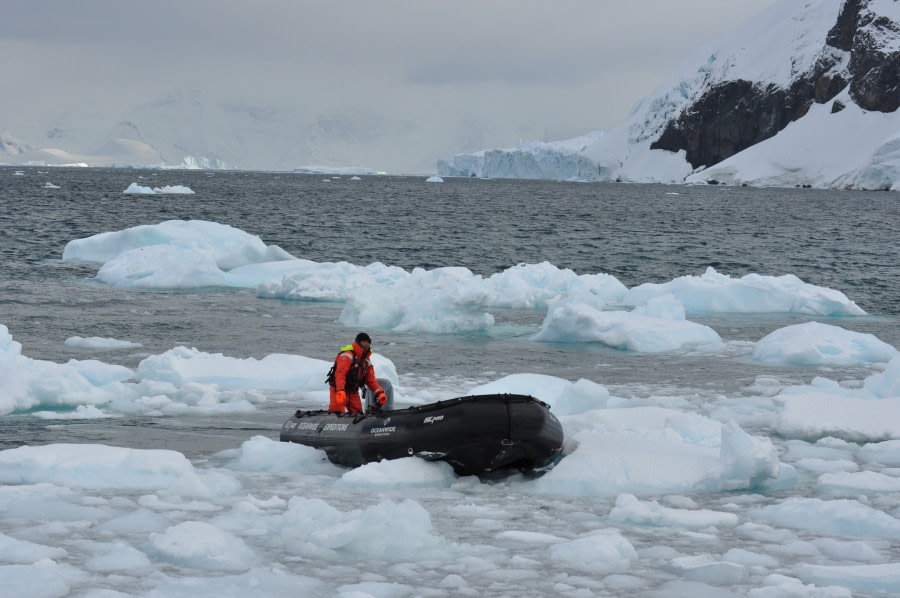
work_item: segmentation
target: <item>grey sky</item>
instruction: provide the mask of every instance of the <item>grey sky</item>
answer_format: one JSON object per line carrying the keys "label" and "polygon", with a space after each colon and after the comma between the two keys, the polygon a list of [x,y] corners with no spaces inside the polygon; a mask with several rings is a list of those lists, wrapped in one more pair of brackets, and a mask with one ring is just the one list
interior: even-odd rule
{"label": "grey sky", "polygon": [[623,121],[632,105],[656,86],[694,48],[769,4],[773,0],[635,0],[631,2],[503,0],[436,2],[423,1],[169,0],[134,2],[123,0],[4,0],[0,28],[0,127],[14,131],[39,126],[59,113],[122,111],[175,88],[201,89],[218,98],[319,111],[352,111],[367,108],[371,113],[388,115],[431,105],[451,123],[476,117],[496,124],[483,141],[491,147],[512,145],[519,134],[531,132],[535,138],[561,138],[612,127]]}

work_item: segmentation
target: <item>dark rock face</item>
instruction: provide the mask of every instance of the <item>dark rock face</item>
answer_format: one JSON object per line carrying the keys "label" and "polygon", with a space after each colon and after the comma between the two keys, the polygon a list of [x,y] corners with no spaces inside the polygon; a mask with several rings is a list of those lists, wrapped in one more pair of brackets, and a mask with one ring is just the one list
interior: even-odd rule
{"label": "dark rock face", "polygon": [[863,3],[867,3],[866,0],[846,0],[842,8],[837,21],[833,28],[829,32],[826,38],[826,44],[832,47],[848,52],[852,50],[854,38],[856,33],[859,14]]}
{"label": "dark rock face", "polygon": [[727,82],[712,88],[667,126],[658,140],[651,145],[651,149],[686,150],[688,160],[695,168],[702,165],[710,166],[750,146],[774,135],[790,122],[795,112],[800,112],[799,117],[807,111],[808,105],[795,107],[789,106],[788,91],[774,86],[762,88],[749,81],[737,80]]}
{"label": "dark rock face", "polygon": [[849,85],[850,95],[854,102],[866,110],[891,112],[900,108],[900,52],[885,49],[891,41],[900,37],[900,25],[868,10],[869,0],[845,0],[835,24],[829,31],[819,59],[810,71],[799,75],[787,89],[770,84],[741,80],[724,81],[712,86],[665,126],[659,138],[651,144],[651,148],[673,151],[685,150],[687,160],[694,168],[713,165],[751,146],[775,135],[791,122],[805,115],[813,103],[827,103]]}
{"label": "dark rock face", "polygon": [[894,112],[900,105],[900,52],[887,52],[880,48],[880,40],[900,37],[900,25],[884,17],[877,17],[866,23],[862,23],[855,37],[849,68],[853,76],[850,87],[851,98],[861,107],[868,110],[886,112]]}

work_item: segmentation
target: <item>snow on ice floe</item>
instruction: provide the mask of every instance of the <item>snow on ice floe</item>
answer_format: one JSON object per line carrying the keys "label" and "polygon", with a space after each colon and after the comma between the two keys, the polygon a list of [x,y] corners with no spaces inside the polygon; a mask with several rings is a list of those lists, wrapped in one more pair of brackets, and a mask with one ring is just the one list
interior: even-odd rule
{"label": "snow on ice floe", "polygon": [[181,566],[218,571],[243,571],[252,567],[258,559],[257,554],[241,538],[209,523],[196,521],[186,521],[170,527],[161,533],[150,533],[148,543],[149,552],[160,559]]}
{"label": "snow on ice floe", "polygon": [[98,350],[116,350],[142,347],[142,344],[134,342],[102,337],[88,337],[74,336],[68,338],[64,341],[64,345],[68,347]]}
{"label": "snow on ice floe", "polygon": [[837,326],[814,322],[809,322],[781,328],[769,334],[756,343],[752,357],[760,361],[775,363],[843,366],[887,362],[897,355],[896,349],[873,335],[851,331]]}
{"label": "snow on ice floe", "polygon": [[68,487],[98,489],[173,489],[191,496],[208,497],[218,489],[233,491],[237,489],[231,479],[218,477],[209,472],[197,472],[187,458],[179,452],[159,449],[136,449],[90,444],[53,444],[38,446],[24,446],[0,452],[0,481],[6,484],[34,484],[45,483]]}
{"label": "snow on ice floe", "polygon": [[855,442],[866,441],[870,442],[900,438],[900,429],[895,423],[900,420],[900,357],[894,357],[887,365],[884,371],[873,374],[866,378],[861,389],[845,389],[836,382],[822,378],[816,378],[808,385],[787,387],[774,398],[779,413],[772,423],[774,431],[789,438],[812,439],[830,436]]}
{"label": "snow on ice floe", "polygon": [[725,346],[719,335],[710,327],[685,320],[684,306],[670,294],[649,299],[645,306],[636,307],[633,311],[604,311],[590,304],[574,298],[561,299],[551,305],[539,332],[531,340],[546,342],[593,343],[602,344],[613,348],[646,353],[656,353],[680,350],[719,350]]}
{"label": "snow on ice floe", "polygon": [[[101,263],[96,279],[114,286],[149,289],[217,287],[255,288],[259,298],[330,301],[345,303],[339,321],[346,325],[406,332],[452,333],[485,331],[495,324],[495,309],[527,309],[546,311],[556,303],[555,318],[548,318],[537,340],[560,342],[602,342],[618,348],[655,352],[715,345],[720,341],[710,329],[684,320],[682,313],[797,313],[827,316],[854,316],[866,313],[839,291],[807,284],[791,274],[778,277],[751,274],[735,280],[710,268],[701,277],[685,276],[663,284],[643,284],[629,289],[609,273],[579,274],[547,263],[520,264],[486,277],[461,267],[406,270],[376,262],[363,267],[345,262],[317,262],[295,258],[277,246],[267,246],[259,237],[215,222],[175,220],[69,241],[62,258]],[[645,316],[665,320],[665,326],[646,326]],[[639,307],[627,315],[605,313],[620,310],[622,305]],[[684,308],[659,298],[671,294]],[[587,331],[572,328],[590,320]]]}
{"label": "snow on ice floe", "polygon": [[208,286],[229,286],[225,272],[243,265],[295,259],[278,246],[268,246],[258,237],[227,225],[197,220],[190,221],[173,220],[154,225],[142,225],[116,232],[102,233],[67,243],[62,258],[102,263],[97,279],[114,286],[144,288],[192,288]]}
{"label": "snow on ice floe", "polygon": [[869,538],[886,540],[894,542],[900,540],[900,520],[872,507],[853,499],[824,500],[819,498],[791,497],[778,504],[755,508],[753,512],[755,519],[790,529],[804,530],[823,535],[853,538]]}
{"label": "snow on ice floe", "polygon": [[[21,354],[21,344],[13,340],[6,327],[0,324],[0,415],[46,408],[35,415],[47,419],[95,419],[115,414],[171,415],[188,413],[225,414],[255,410],[254,404],[266,400],[262,393],[270,391],[292,391],[321,404],[327,403],[327,387],[324,379],[331,362],[297,355],[271,354],[261,359],[249,358],[241,359],[219,354],[212,354],[185,347],[176,347],[161,354],[151,355],[140,362],[135,370],[95,360],[72,360],[62,364],[29,358]],[[377,352],[372,359],[378,376],[399,385],[395,364]],[[67,408],[75,411],[58,411]]]}
{"label": "snow on ice floe", "polygon": [[301,473],[305,474],[328,473],[338,475],[343,471],[325,459],[323,451],[308,446],[292,443],[284,443],[275,441],[263,436],[255,436],[243,443],[227,467],[237,471],[248,471],[290,475]]}
{"label": "snow on ice floe", "polygon": [[123,194],[141,194],[145,195],[168,194],[194,194],[195,192],[189,187],[180,185],[157,187],[153,188],[139,185],[136,183],[131,183],[123,192]]}
{"label": "snow on ice floe", "polygon": [[615,496],[626,493],[642,496],[687,492],[714,492],[760,488],[778,484],[780,475],[792,473],[781,465],[774,445],[766,438],[750,435],[734,423],[724,424],[703,416],[660,407],[633,407],[629,408],[611,408],[583,413],[576,419],[571,416],[561,418],[566,436],[564,447],[565,458],[534,484],[535,492],[576,496]]}
{"label": "snow on ice floe", "polygon": [[704,274],[698,277],[689,275],[677,278],[667,283],[645,283],[629,289],[622,301],[628,305],[642,305],[652,298],[670,293],[681,302],[689,313],[795,313],[817,316],[862,316],[866,313],[840,291],[806,283],[794,275],[772,276],[749,274],[735,280],[709,266]]}
{"label": "snow on ice floe", "polygon": [[[271,354],[261,359],[249,358],[244,359],[202,352],[193,348],[177,347],[164,353],[146,358],[138,365],[137,374],[143,380],[163,382],[179,387],[189,384],[213,385],[217,388],[233,390],[245,389],[314,390],[325,389],[325,376],[332,362],[297,355],[281,354]],[[371,360],[379,378],[389,379],[394,384],[398,383],[396,368],[390,360],[378,353],[373,353]]]}
{"label": "snow on ice floe", "polygon": [[360,326],[401,331],[444,333],[482,331],[494,325],[494,317],[488,310],[497,308],[546,309],[547,303],[561,294],[579,293],[613,301],[625,293],[625,287],[616,278],[606,274],[579,275],[568,269],[560,269],[546,262],[538,264],[520,264],[486,278],[461,267],[447,267],[428,270],[417,268],[410,272],[378,263],[363,267],[340,262],[335,264],[306,263],[296,272],[285,274],[282,279],[259,285],[256,295],[269,298],[329,300],[346,302],[339,321],[348,326]]}

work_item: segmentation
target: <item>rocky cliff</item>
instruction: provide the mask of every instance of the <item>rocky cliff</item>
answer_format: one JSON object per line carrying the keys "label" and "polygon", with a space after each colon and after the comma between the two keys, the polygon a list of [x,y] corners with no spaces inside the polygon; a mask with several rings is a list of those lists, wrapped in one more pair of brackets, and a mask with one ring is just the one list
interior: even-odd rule
{"label": "rocky cliff", "polygon": [[[813,103],[823,104],[832,100],[849,85],[850,98],[863,110],[893,112],[900,106],[900,26],[890,15],[897,10],[897,0],[844,0],[836,21],[827,33],[824,44],[810,68],[795,73],[788,85],[739,78],[714,82],[682,109],[678,116],[669,121],[658,138],[649,148],[676,152],[684,149],[687,161],[695,168],[714,165],[774,135],[806,114]],[[844,104],[838,102],[833,109],[839,111]]]}

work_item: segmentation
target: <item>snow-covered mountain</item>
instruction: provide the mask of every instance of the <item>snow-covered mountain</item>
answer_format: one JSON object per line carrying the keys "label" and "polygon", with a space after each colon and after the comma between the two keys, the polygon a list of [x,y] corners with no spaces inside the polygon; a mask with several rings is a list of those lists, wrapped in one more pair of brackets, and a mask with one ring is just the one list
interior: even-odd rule
{"label": "snow-covered mountain", "polygon": [[290,170],[309,164],[337,167],[355,165],[377,172],[408,173],[433,171],[435,161],[455,147],[473,146],[473,140],[481,139],[482,121],[450,128],[442,117],[445,109],[439,105],[416,106],[414,101],[399,117],[391,117],[368,108],[335,106],[333,112],[325,113],[307,110],[300,97],[295,106],[271,105],[225,100],[204,91],[174,89],[120,113],[110,114],[86,110],[59,116],[42,129],[36,126],[24,133],[14,132],[31,146],[28,152],[5,152],[0,147],[0,162],[23,164],[29,162],[52,164],[82,163],[94,166],[135,165],[175,167],[234,168],[256,170]]}
{"label": "snow-covered mountain", "polygon": [[8,130],[0,131],[0,157],[21,154],[30,151],[34,149],[31,145],[17,138]]}
{"label": "snow-covered mountain", "polygon": [[[511,172],[507,164],[537,164],[514,174],[523,178],[573,179],[571,163],[579,162],[579,179],[645,182],[715,182],[739,184],[900,190],[900,2],[892,0],[779,0],[746,22],[696,50],[673,74],[635,107],[626,121],[577,152],[570,143],[555,151],[548,145],[536,154],[527,143],[511,150],[489,150],[437,162],[440,175],[507,177]],[[500,152],[504,159],[486,159]]]}

